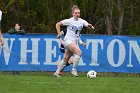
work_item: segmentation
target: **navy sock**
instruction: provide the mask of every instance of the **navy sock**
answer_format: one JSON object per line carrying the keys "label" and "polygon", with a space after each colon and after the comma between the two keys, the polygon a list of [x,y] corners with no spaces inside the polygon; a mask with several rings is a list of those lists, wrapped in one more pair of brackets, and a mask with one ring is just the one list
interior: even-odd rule
{"label": "navy sock", "polygon": [[66,66],[60,71],[63,71],[65,67],[69,66],[71,64],[67,63],[66,62]]}

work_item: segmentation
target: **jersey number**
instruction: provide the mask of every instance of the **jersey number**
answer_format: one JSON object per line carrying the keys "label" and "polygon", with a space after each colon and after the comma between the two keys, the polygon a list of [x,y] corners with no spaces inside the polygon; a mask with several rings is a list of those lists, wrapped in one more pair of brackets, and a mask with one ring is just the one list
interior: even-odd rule
{"label": "jersey number", "polygon": [[78,30],[76,30],[75,33],[77,36],[80,36],[80,31]]}

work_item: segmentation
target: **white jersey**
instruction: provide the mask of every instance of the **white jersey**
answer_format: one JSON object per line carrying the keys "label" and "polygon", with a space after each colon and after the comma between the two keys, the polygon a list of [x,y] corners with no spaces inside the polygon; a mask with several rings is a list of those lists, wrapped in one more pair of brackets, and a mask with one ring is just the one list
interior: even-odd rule
{"label": "white jersey", "polygon": [[80,35],[81,29],[82,31],[83,26],[87,26],[88,24],[88,22],[80,18],[77,19],[79,20],[74,20],[73,16],[72,18],[63,20],[61,21],[63,25],[67,26],[67,31],[66,35],[64,39],[64,41],[69,41],[69,43],[72,42],[76,42],[76,43],[80,40],[78,40]]}
{"label": "white jersey", "polygon": [[[78,42],[81,44],[83,44],[83,42],[80,37],[81,35],[78,37]],[[63,29],[61,32],[64,36],[65,38],[65,33],[68,33],[63,31]]]}
{"label": "white jersey", "polygon": [[2,11],[0,9],[0,22],[2,19]]}

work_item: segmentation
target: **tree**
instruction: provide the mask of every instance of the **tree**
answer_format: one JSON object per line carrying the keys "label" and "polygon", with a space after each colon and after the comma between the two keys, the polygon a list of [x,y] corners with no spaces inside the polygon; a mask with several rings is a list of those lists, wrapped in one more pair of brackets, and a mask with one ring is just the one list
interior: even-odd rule
{"label": "tree", "polygon": [[2,28],[4,32],[7,32],[8,28],[9,30],[13,24],[18,21],[23,25],[26,31],[26,32],[33,33],[56,33],[55,29],[55,25],[58,21],[71,17],[71,7],[75,4],[79,6],[81,11],[81,18],[82,18],[93,24],[95,28],[94,32],[87,29],[83,29],[85,30],[81,33],[88,34],[103,34],[105,33],[109,35],[130,35],[128,34],[135,35],[140,34],[140,25],[139,27],[140,21],[140,1],[138,0],[0,0],[0,9],[3,11],[3,15]]}
{"label": "tree", "polygon": [[118,34],[121,35],[122,33],[123,23],[124,9],[124,0],[118,0],[118,8],[119,14],[118,27]]}
{"label": "tree", "polygon": [[113,4],[112,0],[105,0],[105,20],[107,29],[105,30],[107,30],[107,34],[110,35],[112,35],[112,12]]}

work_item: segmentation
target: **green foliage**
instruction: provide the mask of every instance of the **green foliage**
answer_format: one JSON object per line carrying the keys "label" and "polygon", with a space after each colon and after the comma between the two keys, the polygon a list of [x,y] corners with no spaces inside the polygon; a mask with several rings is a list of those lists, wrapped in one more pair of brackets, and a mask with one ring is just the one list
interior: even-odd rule
{"label": "green foliage", "polygon": [[128,25],[128,28],[126,30],[126,34],[129,35],[140,35],[140,26],[136,24],[134,25],[136,26],[130,25]]}
{"label": "green foliage", "polygon": [[[62,20],[71,16],[71,6],[75,4],[76,4],[80,7],[81,11],[81,18],[85,19],[86,20],[90,23],[96,26],[95,27],[96,34],[102,34],[106,33],[105,13],[105,1],[101,0],[0,0],[0,8],[3,12],[2,31],[6,33],[13,25],[16,21],[17,22],[21,23],[25,30],[30,33],[56,33],[55,29],[55,25],[58,21]],[[140,31],[139,25],[140,23],[140,1],[138,0],[124,0],[125,2],[124,7],[124,11],[123,30],[123,34],[126,35],[139,35]],[[113,24],[118,25],[118,16],[119,18],[118,12],[118,8],[117,4],[118,0],[112,0],[113,2],[113,12],[112,10],[113,16]],[[83,33],[92,34],[94,33],[90,31],[89,31],[86,29],[85,28]],[[116,30],[118,28],[113,25],[114,30]],[[113,32],[114,34],[118,34],[114,31]]]}

